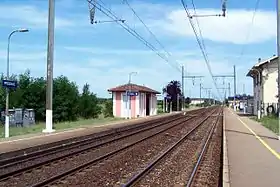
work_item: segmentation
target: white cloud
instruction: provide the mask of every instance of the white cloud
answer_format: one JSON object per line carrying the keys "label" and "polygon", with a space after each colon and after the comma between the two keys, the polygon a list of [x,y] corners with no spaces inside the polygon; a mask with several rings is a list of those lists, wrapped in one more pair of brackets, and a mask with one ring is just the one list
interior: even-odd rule
{"label": "white cloud", "polygon": [[[95,42],[85,45],[77,40],[72,43],[75,39],[64,36],[63,40],[67,40],[67,47],[61,43],[55,46],[54,72],[55,76],[63,74],[71,80],[75,81],[80,87],[87,82],[91,85],[91,90],[98,93],[99,96],[107,96],[107,89],[114,86],[128,82],[128,73],[135,70],[139,73],[131,79],[138,84],[144,84],[160,91],[165,84],[172,79],[181,80],[181,74],[157,56],[154,52],[136,47],[130,41],[117,38],[115,42],[122,42],[121,46],[127,48],[99,48],[97,43],[95,48]],[[185,38],[194,38],[193,32],[189,26],[185,13],[180,9],[157,4],[145,4],[142,3],[133,5],[143,20],[149,25],[151,29],[158,36],[159,40],[165,39],[169,40]],[[200,24],[204,38],[218,42],[244,43],[248,27],[251,21],[252,12],[248,12],[239,10],[230,10],[227,18],[206,18],[200,19]],[[16,24],[20,24],[27,23],[34,27],[42,28],[47,28],[47,10],[42,11],[37,8],[32,6],[16,7],[8,7],[0,6],[0,19],[5,20],[17,20]],[[166,45],[167,49],[171,47],[181,49],[170,52],[174,55],[172,59],[178,59],[178,63],[184,63],[188,74],[195,75],[205,75],[204,84],[207,87],[211,87],[211,80],[207,69],[196,43],[190,43],[190,45],[195,45],[195,49],[188,50],[180,46],[173,42],[174,46]],[[41,51],[35,52],[35,48],[28,49],[26,53],[17,53],[16,51],[11,54],[11,71],[15,73],[21,73],[27,68],[31,69],[31,74],[35,76],[45,76],[46,72],[46,52]],[[271,12],[261,12],[257,14],[256,19],[249,42],[264,41],[275,37],[275,19]],[[223,52],[212,48],[208,48],[210,59],[216,59],[210,62],[214,74],[221,74],[232,73],[232,59],[227,61],[221,58]],[[138,23],[130,22],[138,19],[130,15],[128,10],[119,9],[121,17],[128,18],[127,22],[143,32],[144,26]],[[75,26],[78,18],[71,20],[58,16],[56,18],[56,26],[61,28]],[[78,30],[76,35],[81,35],[80,31],[90,27],[91,34],[96,31],[96,26],[94,30],[86,18],[88,13],[85,6],[84,14],[77,15],[83,17],[83,22],[87,22],[88,26]],[[196,10],[200,13],[216,13],[221,10],[212,10]],[[187,89],[193,89],[191,94],[199,93],[199,89],[191,87],[188,82]],[[5,60],[6,52],[0,52],[0,59]],[[245,72],[248,68],[244,66],[237,69],[241,72]],[[112,33],[114,33],[116,27],[112,27]],[[127,42],[127,46],[123,46],[123,42]],[[2,66],[2,71],[5,71],[5,66]],[[227,56],[233,55],[226,53]],[[237,80],[242,82],[241,78]]]}
{"label": "white cloud", "polygon": [[[93,54],[104,55],[156,55],[156,53],[154,51],[146,49],[140,50],[142,49],[123,49],[103,48],[85,47],[67,46],[63,47],[63,48],[70,51],[79,52],[89,53]],[[182,51],[184,50],[180,51],[169,52],[172,56],[172,58],[175,58],[179,56],[190,56],[195,55],[196,57],[199,52],[198,50],[192,50],[194,51],[187,50],[189,51]],[[158,51],[161,53],[166,53],[163,51]]]}
{"label": "white cloud", "polygon": [[[54,76],[64,75],[68,77],[71,81],[75,81],[79,86],[80,91],[84,83],[89,83],[92,91],[103,97],[108,96],[107,89],[127,82],[129,72],[136,71],[139,73],[131,78],[134,83],[148,86],[161,92],[162,87],[170,80],[181,80],[181,74],[169,65],[159,58],[155,56],[148,57],[149,61],[140,66],[137,62],[125,66],[121,58],[109,57],[104,56],[103,58],[91,58],[87,60],[83,60],[85,63],[79,63],[75,61],[65,61],[63,56],[54,59]],[[29,68],[32,76],[46,76],[46,56],[44,53],[29,52],[25,53],[13,53],[13,59],[11,59],[11,73],[18,74]],[[208,74],[204,61],[196,58],[189,58],[180,59],[179,62],[185,62],[187,75],[202,75],[206,77],[202,79],[204,87],[211,87],[211,80]],[[232,74],[232,67],[230,63],[226,63],[222,61],[216,61],[210,64],[215,74]],[[192,89],[192,95],[199,93],[199,89],[191,85],[191,80],[186,80],[186,90]],[[133,58],[141,58],[142,54],[135,54]],[[5,66],[1,66],[0,70],[5,73]],[[238,67],[238,71],[242,72],[244,71],[243,67]],[[200,80],[196,80],[195,83],[198,84]],[[219,79],[218,84],[223,83]],[[232,82],[232,78],[228,80]]]}
{"label": "white cloud", "polygon": [[[1,5],[0,8],[0,13],[1,25],[5,25],[7,26],[13,23],[12,27],[20,27],[22,26],[30,28],[47,28],[48,14],[47,10],[41,10],[33,6],[24,5],[24,6],[11,5],[9,6]],[[61,28],[65,27],[74,26],[74,24],[72,21],[56,16],[55,21],[55,27],[57,28]]]}
{"label": "white cloud", "polygon": [[[253,43],[260,43],[264,41],[269,40],[274,38],[276,34],[276,24],[275,13],[271,11],[260,11],[256,14],[254,24],[252,24],[252,19],[253,11],[243,10],[229,10],[226,17],[216,17],[198,18],[201,30],[204,38],[207,39],[218,42],[228,42],[236,44]],[[153,27],[159,30],[163,29],[165,34],[176,36],[181,36],[194,37],[193,31],[186,16],[185,11],[181,9],[177,9],[172,11],[166,15],[166,17],[157,21],[150,21]],[[197,13],[203,15],[215,14],[221,10],[209,9],[202,9],[197,11]],[[249,29],[251,29],[250,35],[248,40],[246,40],[247,34]],[[194,23],[197,22],[193,19]]]}

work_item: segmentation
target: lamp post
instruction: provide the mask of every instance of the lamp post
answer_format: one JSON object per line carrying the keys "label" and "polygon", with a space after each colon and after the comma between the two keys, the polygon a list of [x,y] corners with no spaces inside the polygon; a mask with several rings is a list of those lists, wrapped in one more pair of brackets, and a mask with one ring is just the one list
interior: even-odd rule
{"label": "lamp post", "polygon": [[130,120],[131,116],[131,102],[130,95],[129,95],[131,91],[132,87],[131,89],[132,85],[131,87],[131,78],[134,73],[136,76],[137,72],[130,72],[129,75],[129,83],[128,81],[129,87],[129,92],[128,90],[126,94],[127,98],[127,106],[128,104],[127,109],[127,118],[129,118]]}
{"label": "lamp post", "polygon": [[[10,89],[6,88],[6,102],[5,119],[5,138],[8,138],[9,136],[9,90]],[[26,29],[16,29],[18,30],[14,30],[9,34],[8,38],[7,55],[7,75],[6,79],[9,80],[9,59],[10,43],[11,37],[14,33],[19,32],[27,32],[30,30]]]}

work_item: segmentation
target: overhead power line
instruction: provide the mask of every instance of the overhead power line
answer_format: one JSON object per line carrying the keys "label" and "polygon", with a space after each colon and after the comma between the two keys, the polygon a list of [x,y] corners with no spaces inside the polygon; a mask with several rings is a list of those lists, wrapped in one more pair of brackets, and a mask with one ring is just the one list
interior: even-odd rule
{"label": "overhead power line", "polygon": [[250,37],[251,31],[254,24],[255,17],[259,6],[260,0],[256,0],[254,11],[252,16],[251,23],[248,30],[245,40],[245,42],[242,46],[241,48],[241,52],[239,57],[238,60],[240,60],[240,59],[244,54],[246,46],[245,44],[246,44]]}
{"label": "overhead power line", "polygon": [[[176,70],[181,71],[179,67],[173,65],[166,56],[167,55],[162,54],[160,51],[144,38],[137,32],[124,22],[115,22],[118,24],[125,30],[136,38],[146,46],[156,53],[158,56],[164,60],[170,65],[176,69]],[[104,6],[104,2],[101,1],[101,0],[94,2],[96,3],[95,8],[111,19],[114,20],[120,20],[120,18],[114,13],[109,9]],[[93,2],[91,0],[87,0],[88,2],[94,6]]]}
{"label": "overhead power line", "polygon": [[201,15],[195,14],[187,16],[190,18],[197,17],[225,17],[226,15],[226,8],[227,0],[221,0],[222,10],[222,14],[205,14]]}
{"label": "overhead power line", "polygon": [[191,18],[191,16],[184,1],[185,0],[181,0],[181,2],[189,19],[190,24],[194,32],[197,42],[198,43],[203,56],[209,72],[211,76],[213,82],[217,92],[219,95],[222,100],[222,98],[220,92],[219,92],[217,84],[214,78],[214,76],[212,72],[211,67],[209,62],[208,57],[206,53],[202,43],[199,39],[199,37],[197,31]]}
{"label": "overhead power line", "polygon": [[[167,51],[164,45],[160,42],[156,36],[151,30],[144,22],[137,13],[134,9],[128,2],[128,0],[123,0],[131,10],[134,14],[144,26],[146,29],[151,35],[155,40],[167,54],[171,57],[172,57],[171,53]],[[176,62],[178,66],[180,66],[178,62],[176,61],[174,62]]]}
{"label": "overhead power line", "polygon": [[[198,28],[202,43],[202,45],[205,51],[206,51],[204,40],[203,35],[202,37],[202,33],[199,22],[197,17],[195,17],[195,18]],[[195,3],[194,5],[194,0],[192,0],[192,4],[194,11],[194,15],[197,15],[196,10]]]}

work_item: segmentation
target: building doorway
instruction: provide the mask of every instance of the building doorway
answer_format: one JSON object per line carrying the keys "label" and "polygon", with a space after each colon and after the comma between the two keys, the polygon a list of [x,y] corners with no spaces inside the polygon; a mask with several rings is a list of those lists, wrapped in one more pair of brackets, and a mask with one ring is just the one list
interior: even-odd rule
{"label": "building doorway", "polygon": [[150,114],[150,102],[151,94],[147,94],[146,92],[146,116],[149,116]]}

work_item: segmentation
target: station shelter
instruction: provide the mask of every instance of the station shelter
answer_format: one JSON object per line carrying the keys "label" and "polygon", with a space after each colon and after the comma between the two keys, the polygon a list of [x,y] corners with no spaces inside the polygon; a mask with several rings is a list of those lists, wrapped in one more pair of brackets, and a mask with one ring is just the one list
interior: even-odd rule
{"label": "station shelter", "polygon": [[138,85],[130,83],[126,84],[115,87],[108,90],[108,91],[112,93],[113,105],[113,114],[115,117],[128,118],[132,118],[143,117],[157,114],[157,94],[161,93],[145,86]]}

